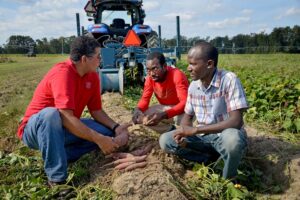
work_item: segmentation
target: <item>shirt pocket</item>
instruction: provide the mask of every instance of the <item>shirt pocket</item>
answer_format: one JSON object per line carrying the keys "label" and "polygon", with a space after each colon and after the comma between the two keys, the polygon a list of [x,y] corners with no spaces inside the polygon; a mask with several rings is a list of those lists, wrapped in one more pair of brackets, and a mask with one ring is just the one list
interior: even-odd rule
{"label": "shirt pocket", "polygon": [[219,115],[226,114],[227,112],[227,108],[225,100],[225,96],[221,96],[219,97],[214,98],[216,99],[212,99],[212,109],[213,113],[217,116]]}

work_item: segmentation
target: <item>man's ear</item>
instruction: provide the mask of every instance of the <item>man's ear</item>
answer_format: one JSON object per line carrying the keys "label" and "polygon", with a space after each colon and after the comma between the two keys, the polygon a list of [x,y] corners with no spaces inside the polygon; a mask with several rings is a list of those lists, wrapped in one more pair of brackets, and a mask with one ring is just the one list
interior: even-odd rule
{"label": "man's ear", "polygon": [[80,57],[82,58],[80,59],[81,63],[85,63],[87,60],[87,56],[84,55]]}
{"label": "man's ear", "polygon": [[214,61],[210,59],[210,60],[207,61],[207,68],[210,68],[208,69],[215,67],[215,65]]}

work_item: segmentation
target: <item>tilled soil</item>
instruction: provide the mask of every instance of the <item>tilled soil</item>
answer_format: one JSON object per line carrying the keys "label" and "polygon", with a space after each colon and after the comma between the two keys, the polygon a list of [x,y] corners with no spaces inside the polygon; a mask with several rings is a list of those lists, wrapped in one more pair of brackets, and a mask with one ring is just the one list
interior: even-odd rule
{"label": "tilled soil", "polygon": [[[187,172],[191,176],[192,171],[187,171],[175,156],[166,154],[161,151],[158,145],[158,139],[159,135],[146,127],[141,125],[135,125],[129,128],[130,132],[129,145],[124,151],[129,152],[147,145],[151,144],[154,146],[147,159],[147,166],[144,168],[139,168],[129,172],[117,171],[113,167],[105,164],[112,162],[111,158],[102,159],[92,164],[89,169],[92,175],[90,181],[99,184],[103,187],[112,189],[117,194],[114,198],[119,200],[132,199],[149,199],[153,200],[162,199],[194,199],[185,190],[177,186],[185,184],[185,179]],[[281,185],[283,193],[273,194],[268,190],[259,196],[263,198],[272,196],[276,199],[300,199],[300,153],[299,146],[292,145],[274,137],[256,130],[250,127],[246,127],[249,141],[246,159],[252,159],[252,163],[255,163],[255,168],[260,169],[263,173],[263,184],[267,187],[272,187],[277,184]],[[107,93],[102,95],[103,107],[107,114],[119,123],[131,122],[131,112],[125,109],[122,105],[122,100],[120,95],[115,93]]]}

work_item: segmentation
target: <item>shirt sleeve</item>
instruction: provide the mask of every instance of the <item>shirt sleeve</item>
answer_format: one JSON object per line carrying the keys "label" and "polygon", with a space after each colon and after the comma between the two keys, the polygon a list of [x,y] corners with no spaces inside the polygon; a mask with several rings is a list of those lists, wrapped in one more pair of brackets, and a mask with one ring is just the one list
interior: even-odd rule
{"label": "shirt sleeve", "polygon": [[244,90],[240,81],[236,76],[236,75],[232,73],[230,76],[231,76],[231,79],[228,84],[227,87],[225,98],[226,103],[227,107],[227,112],[233,111],[235,110],[244,109],[248,108],[248,104],[246,98],[246,96]]}
{"label": "shirt sleeve", "polygon": [[184,112],[189,115],[193,116],[194,114],[194,110],[192,104],[192,99],[193,99],[191,91],[190,93],[190,88],[191,88],[190,86],[189,90],[186,103],[185,105]]}
{"label": "shirt sleeve", "polygon": [[138,103],[137,107],[143,112],[147,110],[149,106],[150,101],[154,90],[153,89],[153,85],[152,87],[151,81],[149,77],[147,77],[145,82],[142,96]]}
{"label": "shirt sleeve", "polygon": [[75,108],[75,86],[74,88],[75,82],[74,77],[72,77],[71,72],[70,74],[68,70],[61,70],[53,76],[50,82],[50,86],[54,100],[54,104],[56,108],[61,109],[67,109],[74,110]]}
{"label": "shirt sleeve", "polygon": [[89,111],[94,111],[103,109],[102,108],[102,104],[100,88],[100,81],[99,76],[95,73],[93,76],[92,80],[94,80],[93,83],[94,87],[93,88],[93,94],[87,105]]}
{"label": "shirt sleeve", "polygon": [[173,80],[175,85],[177,97],[178,97],[179,101],[177,104],[168,110],[166,112],[168,116],[168,118],[171,118],[177,115],[183,114],[187,98],[188,88],[188,81],[186,77],[182,72],[178,70],[179,71],[175,71]]}

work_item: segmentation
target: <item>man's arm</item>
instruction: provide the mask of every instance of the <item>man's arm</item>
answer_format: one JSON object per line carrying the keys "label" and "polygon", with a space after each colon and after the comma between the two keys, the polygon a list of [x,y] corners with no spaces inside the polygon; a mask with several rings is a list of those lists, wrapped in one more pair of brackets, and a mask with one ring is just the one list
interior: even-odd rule
{"label": "man's arm", "polygon": [[[183,113],[185,105],[187,100],[188,88],[189,83],[186,77],[181,71],[177,71],[174,75],[173,79],[176,91],[177,96],[179,100],[179,102],[171,108],[166,111],[167,115],[167,118],[171,118],[175,116]],[[172,98],[174,97],[169,97]]]}
{"label": "man's arm", "polygon": [[182,122],[182,125],[179,129],[177,129],[174,135],[174,139],[179,143],[181,142],[183,137],[192,136],[196,134],[204,134],[215,133],[219,133],[228,128],[233,128],[240,129],[243,125],[243,118],[242,111],[240,110],[235,110],[230,112],[229,113],[229,118],[226,120],[219,122],[215,124],[206,125],[198,127],[193,127],[189,125],[183,125],[186,122]]}
{"label": "man's arm", "polygon": [[[59,109],[63,124],[63,126],[76,136],[89,141],[92,142],[96,143],[103,152],[104,154],[108,154],[113,152],[118,149],[118,144],[115,143],[112,138],[98,133],[92,129],[91,129],[84,124],[76,117],[74,115],[72,110],[63,109]],[[108,121],[105,123],[109,123]]]}
{"label": "man's arm", "polygon": [[184,114],[181,120],[180,125],[183,126],[192,126],[193,116],[192,116],[188,114],[184,113]]}
{"label": "man's arm", "polygon": [[114,127],[117,123],[108,116],[104,110],[98,110],[96,111],[92,111],[90,112],[92,117],[98,122],[111,129],[115,128]]}
{"label": "man's arm", "polygon": [[144,86],[142,95],[137,105],[137,109],[138,108],[143,112],[147,110],[149,106],[150,100],[153,94],[154,89],[153,91],[152,80],[151,82],[150,77],[146,77],[146,80]]}
{"label": "man's arm", "polygon": [[[155,113],[150,116],[149,117],[150,120],[148,121],[147,125],[154,125],[158,124],[161,120],[171,118],[177,115],[179,115],[183,113],[187,98],[188,86],[188,81],[186,77],[180,70],[174,72],[173,77],[172,76],[174,86],[176,90],[176,94],[179,100],[179,102],[166,111]],[[170,96],[167,98],[174,98],[174,96]]]}
{"label": "man's arm", "polygon": [[124,133],[128,135],[128,130],[127,128],[131,125],[129,124],[121,124],[121,125],[116,122],[109,117],[104,110],[99,110],[95,111],[91,111],[91,114],[94,119],[98,122],[104,125],[114,131],[115,131],[116,136],[120,135],[120,134]]}
{"label": "man's arm", "polygon": [[219,122],[218,123],[204,126],[197,127],[197,129],[196,133],[219,133],[228,128],[233,128],[240,129],[243,125],[243,115],[241,110],[235,110],[230,112],[229,113],[229,118],[226,120]]}
{"label": "man's arm", "polygon": [[143,112],[144,112],[148,109],[151,97],[152,97],[153,93],[153,87],[151,81],[149,77],[146,77],[145,83],[144,86],[142,95],[138,103],[136,108],[134,110],[132,120],[134,124],[140,123],[144,123],[142,121],[143,116],[144,118]]}

